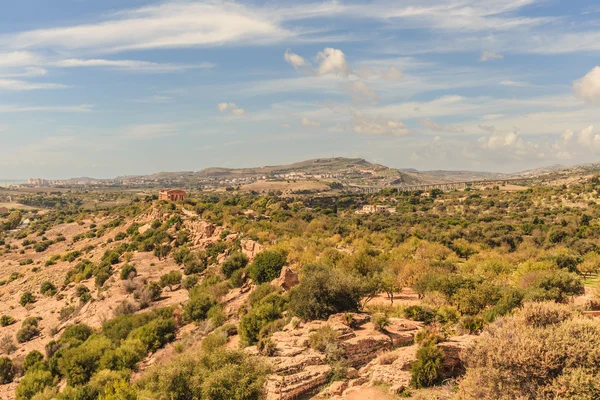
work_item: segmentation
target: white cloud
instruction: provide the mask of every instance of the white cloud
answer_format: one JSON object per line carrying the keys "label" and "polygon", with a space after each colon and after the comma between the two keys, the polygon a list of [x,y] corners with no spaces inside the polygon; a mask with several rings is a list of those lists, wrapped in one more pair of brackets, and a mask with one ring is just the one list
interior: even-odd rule
{"label": "white cloud", "polygon": [[484,51],[481,56],[479,60],[480,62],[484,62],[488,61],[495,60],[503,59],[505,57],[503,55],[493,52],[488,51]]}
{"label": "white cloud", "polygon": [[104,67],[125,70],[130,70],[138,72],[177,72],[192,69],[209,69],[214,67],[215,65],[211,63],[202,63],[194,65],[181,65],[165,63],[159,63],[134,60],[117,60],[95,59],[66,59],[50,63],[52,66],[64,68],[81,68],[85,67],[89,68],[98,67]]}
{"label": "white cloud", "polygon": [[378,116],[369,116],[362,113],[355,113],[353,119],[352,128],[355,133],[361,134],[383,136],[392,136],[396,137],[407,136],[412,133],[410,129],[401,122],[396,120]]}
{"label": "white cloud", "polygon": [[26,81],[21,80],[5,79],[0,79],[0,90],[17,91],[25,91],[45,89],[62,89],[68,87],[62,84],[48,83],[42,83]]}
{"label": "white cloud", "polygon": [[377,95],[375,91],[368,86],[368,85],[361,81],[355,81],[347,84],[347,88],[349,92],[352,96],[355,101],[363,102],[364,101],[374,101],[377,99]]}
{"label": "white cloud", "polygon": [[519,87],[528,87],[532,86],[530,83],[518,81],[508,80],[502,80],[501,82],[500,80],[500,85],[506,86]]}
{"label": "white cloud", "polygon": [[319,121],[312,120],[306,117],[301,118],[301,122],[302,126],[310,128],[317,128],[321,125]]}
{"label": "white cloud", "polygon": [[133,125],[129,126],[124,129],[125,137],[129,139],[136,140],[140,140],[153,139],[163,137],[171,136],[175,135],[178,131],[179,125],[175,124],[142,124],[140,125]]}
{"label": "white cloud", "polygon": [[93,23],[34,30],[0,37],[0,43],[17,49],[40,48],[49,48],[55,50],[73,50],[77,49],[100,52],[115,52],[139,49],[170,48],[223,45],[233,43],[250,43],[254,44],[278,42],[297,35],[281,27],[275,15],[270,14],[264,9],[254,8],[231,2],[214,2],[176,2],[153,5],[121,12],[112,15],[107,19]]}
{"label": "white cloud", "polygon": [[494,150],[515,147],[522,145],[522,140],[518,132],[495,132],[488,136],[482,137],[479,140],[479,144],[484,148]]}
{"label": "white cloud", "polygon": [[464,133],[465,131],[463,127],[452,125],[443,125],[436,122],[430,119],[425,119],[420,122],[423,126],[433,131],[441,132],[458,133]]}
{"label": "white cloud", "polygon": [[35,54],[30,52],[24,51],[13,51],[15,52],[0,53],[0,67],[13,67],[28,66],[36,64],[39,62],[39,57]]}
{"label": "white cloud", "polygon": [[298,69],[309,66],[310,64],[309,62],[305,60],[302,56],[298,55],[299,54],[291,53],[288,48],[285,53],[284,56],[285,61],[287,62],[295,68]]}
{"label": "white cloud", "polygon": [[245,110],[241,108],[238,107],[235,103],[227,102],[222,102],[224,103],[219,103],[217,106],[218,111],[222,113],[228,112],[236,116],[242,116],[245,114]]}
{"label": "white cloud", "polygon": [[381,75],[382,79],[387,80],[395,80],[399,79],[403,77],[403,74],[397,67],[393,66],[389,66]]}
{"label": "white cloud", "polygon": [[600,135],[593,133],[594,126],[589,126],[584,129],[578,134],[577,139],[578,143],[583,146],[590,147],[594,147],[600,144]]}
{"label": "white cloud", "polygon": [[82,104],[84,105],[66,106],[31,106],[9,105],[0,105],[0,113],[4,113],[41,112],[88,112],[92,111],[93,105]]}
{"label": "white cloud", "polygon": [[600,104],[600,66],[596,66],[581,79],[573,83],[573,87],[575,94],[578,98],[586,103],[591,104]]}
{"label": "white cloud", "polygon": [[330,74],[347,77],[352,73],[344,54],[341,50],[332,48],[325,48],[323,51],[318,53],[316,59],[319,64],[317,71],[320,76]]}

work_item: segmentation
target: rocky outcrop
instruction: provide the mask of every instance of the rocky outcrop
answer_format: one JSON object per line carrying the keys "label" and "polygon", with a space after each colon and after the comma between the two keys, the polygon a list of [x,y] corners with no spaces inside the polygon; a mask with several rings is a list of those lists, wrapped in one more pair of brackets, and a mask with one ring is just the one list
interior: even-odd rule
{"label": "rocky outcrop", "polygon": [[288,291],[293,287],[297,285],[299,282],[298,274],[288,267],[283,267],[279,277],[272,282],[275,286],[281,287],[283,290]]}
{"label": "rocky outcrop", "polygon": [[241,251],[252,261],[253,261],[257,254],[258,254],[264,250],[264,246],[253,240],[247,238],[243,238],[240,243],[241,247]]}
{"label": "rocky outcrop", "polygon": [[[267,385],[267,400],[288,400],[318,392],[321,387],[329,381],[331,368],[328,364],[326,354],[309,348],[309,339],[312,333],[323,327],[328,326],[337,331],[338,336],[337,341],[344,357],[353,368],[349,368],[345,380],[341,383],[332,385],[321,397],[330,397],[337,396],[350,387],[363,384],[374,379],[379,379],[377,374],[384,375],[385,371],[378,372],[374,369],[363,370],[364,366],[371,363],[380,353],[390,351],[398,341],[391,335],[377,331],[372,324],[368,314],[353,313],[335,314],[326,321],[315,321],[303,323],[296,319],[293,320],[279,332],[275,332],[270,339],[276,344],[275,356],[267,358],[273,367],[273,374],[269,377]],[[419,324],[404,320],[397,319],[390,325],[394,329],[392,333],[398,336],[403,335],[412,339],[420,328]],[[381,379],[386,382],[394,379],[391,377]],[[250,352],[257,352],[255,348],[248,348]]]}

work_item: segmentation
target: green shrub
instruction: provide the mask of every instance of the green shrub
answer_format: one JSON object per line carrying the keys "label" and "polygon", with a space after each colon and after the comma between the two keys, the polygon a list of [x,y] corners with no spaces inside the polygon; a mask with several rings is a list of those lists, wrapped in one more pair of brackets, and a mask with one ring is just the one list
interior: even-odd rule
{"label": "green shrub", "polygon": [[240,252],[235,252],[229,257],[225,260],[221,268],[222,272],[227,278],[231,278],[232,274],[236,271],[240,270],[244,268],[248,265],[249,260],[247,256]]}
{"label": "green shrub", "polygon": [[0,318],[0,326],[4,327],[9,326],[15,323],[15,319],[11,316],[7,315],[2,315]]}
{"label": "green shrub", "polygon": [[211,308],[217,304],[216,299],[211,295],[196,288],[190,293],[190,297],[184,308],[184,318],[188,321],[192,321],[196,322],[204,320],[208,317],[208,313]]}
{"label": "green shrub", "polygon": [[383,313],[377,313],[372,316],[372,322],[376,330],[380,331],[381,332],[385,332],[386,328],[388,327],[390,323],[389,319],[387,315]]}
{"label": "green shrub", "polygon": [[416,305],[405,307],[404,313],[405,317],[412,320],[417,321],[425,322],[426,323],[430,323],[435,317],[435,312],[431,309]]}
{"label": "green shrub", "polygon": [[272,322],[282,318],[284,312],[287,305],[286,299],[277,293],[272,293],[262,299],[259,303],[252,307],[249,313],[243,316],[240,321],[239,328],[239,334],[244,343],[249,344],[255,344],[261,337],[261,332]]}
{"label": "green shrub", "polygon": [[328,325],[327,325],[320,328],[314,332],[309,336],[309,346],[314,349],[321,352],[325,352],[327,346],[333,343],[337,343],[340,335],[338,331],[332,328]]}
{"label": "green shrub", "polygon": [[26,292],[21,296],[20,301],[21,306],[25,307],[28,304],[34,303],[35,302],[35,298],[33,294],[30,292]]}
{"label": "green shrub", "polygon": [[440,370],[444,356],[443,351],[430,342],[419,348],[417,352],[417,361],[412,365],[411,370],[412,374],[411,379],[412,386],[416,388],[430,387],[438,383],[441,377]]}
{"label": "green shrub", "polygon": [[85,324],[81,323],[67,326],[59,338],[59,342],[62,344],[67,344],[73,347],[78,346],[87,340],[93,333],[93,329]]}
{"label": "green shrub", "polygon": [[259,284],[269,282],[279,277],[281,270],[286,262],[286,258],[280,253],[276,251],[268,250],[257,255],[249,269],[249,274],[253,281]]}
{"label": "green shrub", "polygon": [[0,357],[0,384],[6,384],[12,382],[15,374],[15,369],[12,360],[8,357]]}
{"label": "green shrub", "polygon": [[121,270],[120,277],[121,280],[125,280],[130,279],[136,276],[137,272],[136,267],[128,263],[126,263],[122,268]]}
{"label": "green shrub", "polygon": [[170,319],[160,318],[154,320],[143,326],[135,329],[128,335],[128,339],[137,339],[142,343],[149,352],[153,352],[175,339],[176,326],[174,320]]}
{"label": "green shrub", "polygon": [[170,273],[164,274],[160,277],[160,283],[163,288],[167,286],[168,286],[170,291],[172,291],[173,286],[180,285],[182,280],[182,276],[181,272],[177,271],[171,271]]}
{"label": "green shrub", "polygon": [[309,265],[304,268],[301,283],[292,289],[290,295],[290,313],[305,320],[326,319],[331,315],[337,313],[358,311],[364,293],[364,287],[360,280],[340,270],[318,265]]}
{"label": "green shrub", "polygon": [[32,350],[34,351],[29,352],[25,358],[23,362],[23,367],[22,365],[23,371],[25,373],[31,368],[36,366],[36,364],[41,363],[44,359],[44,357],[42,353],[36,350]]}
{"label": "green shrub", "polygon": [[24,320],[23,320],[21,328],[16,335],[17,341],[20,343],[24,343],[31,340],[35,337],[39,335],[40,331],[38,327],[39,320],[42,318],[38,317],[30,317]]}
{"label": "green shrub", "polygon": [[16,389],[16,400],[31,400],[36,394],[41,392],[45,389],[54,386],[54,379],[52,375],[49,371],[40,369],[33,369],[26,374],[21,380]]}
{"label": "green shrub", "polygon": [[45,281],[40,287],[40,293],[43,295],[49,296],[53,296],[57,293],[57,289],[55,285],[48,281]]}

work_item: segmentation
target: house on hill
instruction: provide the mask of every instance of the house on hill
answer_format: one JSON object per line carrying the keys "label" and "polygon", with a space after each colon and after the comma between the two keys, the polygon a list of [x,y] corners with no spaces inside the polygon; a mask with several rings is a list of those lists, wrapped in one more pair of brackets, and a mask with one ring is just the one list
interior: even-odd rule
{"label": "house on hill", "polygon": [[185,200],[186,194],[186,192],[182,190],[174,189],[170,189],[166,190],[161,190],[159,193],[159,200],[176,201],[181,201]]}

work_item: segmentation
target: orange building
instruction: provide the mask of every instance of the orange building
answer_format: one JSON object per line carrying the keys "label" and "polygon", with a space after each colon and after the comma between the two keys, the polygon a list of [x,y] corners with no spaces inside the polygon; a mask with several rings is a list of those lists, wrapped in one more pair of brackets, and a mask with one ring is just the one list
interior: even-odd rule
{"label": "orange building", "polygon": [[159,200],[176,201],[181,201],[185,200],[186,194],[186,192],[182,190],[173,189],[170,189],[166,190],[161,190],[159,194]]}

